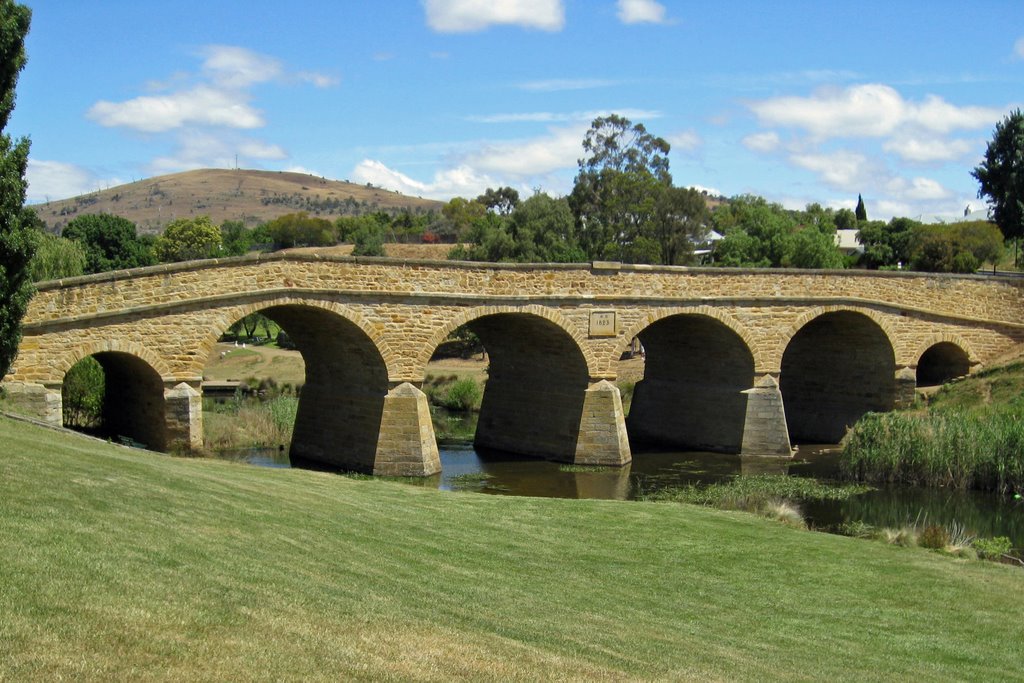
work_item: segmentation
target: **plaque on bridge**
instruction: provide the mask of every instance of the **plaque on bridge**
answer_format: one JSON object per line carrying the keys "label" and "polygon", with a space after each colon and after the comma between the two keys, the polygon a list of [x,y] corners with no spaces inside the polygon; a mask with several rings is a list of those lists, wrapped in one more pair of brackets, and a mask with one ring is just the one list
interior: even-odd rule
{"label": "plaque on bridge", "polygon": [[594,311],[590,313],[589,337],[604,337],[615,336],[617,332],[616,325],[616,313],[613,311]]}

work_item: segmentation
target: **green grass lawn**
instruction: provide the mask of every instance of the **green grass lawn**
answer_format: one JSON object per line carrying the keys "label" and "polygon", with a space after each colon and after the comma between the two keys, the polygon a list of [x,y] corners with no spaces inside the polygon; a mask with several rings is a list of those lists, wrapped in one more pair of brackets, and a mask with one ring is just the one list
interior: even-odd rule
{"label": "green grass lawn", "polygon": [[252,680],[450,680],[632,680],[1003,680],[1024,678],[1024,573],[1021,569],[784,527],[753,516],[670,503],[558,500],[462,494],[298,470],[273,470],[209,460],[180,459],[112,446],[0,418],[0,680]]}

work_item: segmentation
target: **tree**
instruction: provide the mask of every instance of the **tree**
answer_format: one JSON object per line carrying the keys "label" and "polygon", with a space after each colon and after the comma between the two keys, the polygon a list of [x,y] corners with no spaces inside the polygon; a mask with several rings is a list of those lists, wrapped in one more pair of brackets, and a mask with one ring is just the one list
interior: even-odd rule
{"label": "tree", "polygon": [[130,220],[108,214],[89,214],[76,217],[65,226],[62,235],[66,238],[78,241],[86,252],[86,273],[95,273],[146,266],[154,263],[153,254],[146,242],[138,237],[135,226]]}
{"label": "tree", "polygon": [[493,211],[503,216],[509,215],[518,206],[520,199],[518,191],[510,187],[501,187],[496,189],[488,188],[485,193],[477,197],[475,201],[483,205],[489,210]]}
{"label": "tree", "polygon": [[970,173],[980,184],[978,198],[987,197],[992,207],[992,217],[1006,239],[1015,239],[1024,235],[1024,114],[1018,109],[996,125],[992,140],[988,143],[983,162]]}
{"label": "tree", "polygon": [[253,245],[254,236],[253,232],[247,229],[242,221],[226,221],[221,224],[220,229],[222,241],[222,249],[225,256],[238,256],[246,254]]}
{"label": "tree", "polygon": [[[578,161],[579,169],[569,201],[576,220],[577,232],[581,244],[590,258],[626,260],[662,258],[662,241],[657,238],[658,204],[665,206],[662,196],[672,185],[668,157],[670,146],[668,142],[647,132],[644,126],[617,115],[595,118],[583,141],[584,157]],[[641,238],[640,245],[632,245]]]}
{"label": "tree", "polygon": [[855,211],[855,217],[857,222],[866,221],[867,217],[866,208],[863,200],[861,195],[859,193],[858,198],[858,202]]}
{"label": "tree", "polygon": [[457,260],[508,262],[583,262],[587,258],[575,240],[573,216],[564,197],[556,199],[544,193],[538,192],[518,205],[509,217],[491,214],[475,222],[467,234],[470,245],[457,245],[449,254],[449,258]]}
{"label": "tree", "polygon": [[161,262],[177,262],[217,257],[221,253],[222,237],[220,229],[213,225],[209,217],[204,215],[193,218],[184,218],[173,221],[166,227],[163,234],[156,239],[155,252]]}
{"label": "tree", "polygon": [[274,249],[281,249],[299,246],[325,246],[335,244],[337,231],[330,221],[323,218],[311,217],[305,212],[298,212],[277,217],[266,224],[265,230],[274,244]]}
{"label": "tree", "polygon": [[19,75],[25,63],[24,41],[30,25],[31,11],[26,7],[7,0],[0,0],[0,189],[0,302],[0,377],[6,374],[16,355],[21,336],[21,321],[33,292],[30,267],[36,248],[38,233],[30,224],[29,218],[23,210],[26,190],[25,174],[30,143],[26,137],[13,142],[8,134],[4,133],[15,104],[15,89]]}
{"label": "tree", "polygon": [[661,262],[668,265],[684,265],[692,262],[694,244],[708,233],[709,214],[704,196],[697,190],[690,188],[667,187],[660,195],[655,205],[656,217],[654,225],[654,237],[660,248]]}
{"label": "tree", "polygon": [[87,260],[85,251],[80,242],[40,232],[38,248],[31,263],[31,277],[34,282],[72,277],[84,274]]}

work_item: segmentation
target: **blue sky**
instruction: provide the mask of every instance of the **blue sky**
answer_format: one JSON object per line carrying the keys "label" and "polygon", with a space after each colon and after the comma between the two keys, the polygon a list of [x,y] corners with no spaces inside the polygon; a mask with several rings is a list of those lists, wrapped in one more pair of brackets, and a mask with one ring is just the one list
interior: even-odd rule
{"label": "blue sky", "polygon": [[963,214],[964,206],[981,207],[971,169],[978,163],[997,121],[1024,102],[1024,4],[1019,0],[844,2],[683,2],[644,0],[414,0],[270,2],[118,0],[28,0],[34,18],[10,133],[32,137],[29,201],[61,198],[159,174],[212,166],[248,168],[303,171],[441,199],[476,196],[487,187],[510,185],[527,194],[538,188],[557,195],[570,192],[584,133],[593,117],[616,111],[672,142],[671,169],[677,185],[704,188],[727,195],[754,193],[796,209],[811,201],[852,208],[861,192],[871,217]]}

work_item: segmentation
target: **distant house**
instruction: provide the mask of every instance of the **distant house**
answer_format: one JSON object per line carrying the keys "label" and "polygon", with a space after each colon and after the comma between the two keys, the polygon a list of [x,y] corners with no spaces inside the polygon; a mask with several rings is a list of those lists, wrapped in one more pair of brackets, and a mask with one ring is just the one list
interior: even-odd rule
{"label": "distant house", "polygon": [[722,235],[713,230],[709,230],[705,235],[697,240],[695,244],[695,248],[693,253],[699,263],[704,264],[710,263],[713,260],[712,255],[717,242],[723,239]]}
{"label": "distant house", "polygon": [[858,239],[859,230],[855,229],[840,229],[836,231],[835,239],[835,243],[838,249],[846,256],[863,254],[865,249]]}

